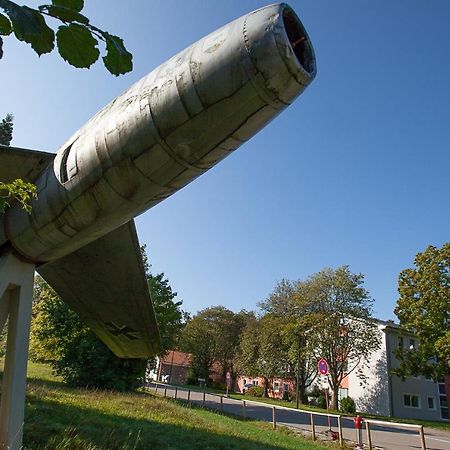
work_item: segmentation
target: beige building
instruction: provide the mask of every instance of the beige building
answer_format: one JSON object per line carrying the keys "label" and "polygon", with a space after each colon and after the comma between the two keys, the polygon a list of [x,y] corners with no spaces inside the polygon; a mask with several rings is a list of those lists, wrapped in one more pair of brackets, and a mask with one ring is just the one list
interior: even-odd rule
{"label": "beige building", "polygon": [[399,367],[400,363],[395,354],[398,347],[414,352],[420,344],[414,335],[403,331],[391,321],[378,321],[378,328],[382,342],[381,347],[372,354],[368,363],[368,368],[363,370],[367,378],[367,384],[362,383],[356,372],[352,372],[347,378],[347,384],[345,388],[341,389],[340,398],[349,396],[355,400],[358,411],[394,417],[416,419],[439,420],[449,420],[449,410],[448,405],[450,393],[449,384],[444,382],[437,383],[432,380],[421,376],[417,377],[408,377],[403,381],[398,377],[390,373],[392,369]]}

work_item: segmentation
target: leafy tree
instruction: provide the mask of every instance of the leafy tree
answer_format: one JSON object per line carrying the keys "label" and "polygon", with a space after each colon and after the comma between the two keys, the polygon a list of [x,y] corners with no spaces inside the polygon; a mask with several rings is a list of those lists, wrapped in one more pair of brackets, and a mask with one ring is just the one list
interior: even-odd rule
{"label": "leafy tree", "polygon": [[[53,290],[41,277],[37,277],[35,283],[35,294],[30,342],[30,357],[34,360],[50,363],[56,373],[62,376],[67,383],[80,386],[89,386],[109,389],[128,390],[140,385],[148,362],[140,359],[126,359],[116,357],[79,318],[57,295]],[[163,351],[173,348],[184,325],[186,314],[180,308],[182,302],[174,302],[175,295],[163,273],[152,276],[145,251],[143,248],[144,263],[147,270],[147,278],[152,297],[163,346]]]}
{"label": "leafy tree", "polygon": [[9,206],[9,202],[13,199],[17,200],[25,210],[29,213],[31,213],[31,207],[30,202],[33,197],[37,197],[37,193],[36,186],[31,183],[26,182],[21,179],[17,179],[9,183],[4,183],[0,181],[0,214],[4,213],[5,209]]}
{"label": "leafy tree", "polygon": [[194,376],[208,379],[214,362],[218,362],[222,370],[222,376],[225,377],[226,373],[233,370],[233,360],[235,356],[239,342],[239,337],[247,319],[247,313],[243,312],[237,314],[229,310],[222,306],[214,306],[201,311],[188,322],[184,331],[181,343],[181,348],[185,351],[192,353],[192,364],[191,366]]}
{"label": "leafy tree", "polygon": [[[10,0],[0,0],[0,9],[6,14],[0,14],[0,59],[3,55],[3,41],[1,36],[9,36],[13,35],[20,41],[28,43],[39,56],[50,52],[55,48],[55,43],[62,58],[70,64],[78,68],[89,68],[99,57],[98,40],[102,41],[105,45],[106,54],[102,58],[103,62],[108,71],[116,76],[132,71],[132,55],[126,50],[122,39],[93,25],[87,17],[81,13],[84,6],[84,0],[52,0],[51,4],[43,4],[36,9],[25,6],[20,6]],[[56,33],[46,24],[45,16],[61,23]]]}
{"label": "leafy tree", "polygon": [[286,353],[287,362],[290,369],[290,377],[294,374],[298,381],[299,403],[303,403],[305,397],[306,389],[314,382],[316,374],[316,359],[314,352],[316,345],[315,335],[309,332],[311,327],[315,322],[315,304],[314,300],[302,294],[302,283],[283,279],[275,287],[273,291],[265,301],[258,305],[268,314],[278,318],[281,345]]}
{"label": "leafy tree", "polygon": [[5,118],[1,120],[0,127],[0,144],[2,145],[9,146],[12,139],[13,129],[13,115],[11,114],[7,114]]}
{"label": "leafy tree", "polygon": [[37,277],[35,282],[36,286],[30,340],[30,356],[33,360],[50,363],[54,371],[70,385],[96,387],[105,389],[124,390],[130,390],[140,385],[145,371],[146,361],[138,359],[125,359],[116,357],[79,318],[58,296],[53,290],[41,277]]}
{"label": "leafy tree", "polygon": [[148,284],[160,333],[162,346],[162,355],[168,351],[177,347],[180,335],[189,319],[189,314],[181,309],[182,301],[176,301],[177,293],[173,292],[168,280],[162,272],[156,275],[152,274],[146,251],[146,246],[141,246],[141,251]]}
{"label": "leafy tree", "polygon": [[314,324],[310,327],[311,333],[317,333],[320,337],[315,348],[317,360],[322,357],[328,361],[329,367],[329,379],[332,390],[332,408],[337,409],[339,387],[344,377],[355,370],[362,382],[365,382],[364,368],[368,366],[368,361],[372,352],[380,347],[381,342],[376,323],[372,317],[372,309],[373,301],[370,297],[368,291],[363,287],[364,275],[351,273],[348,266],[343,266],[336,269],[325,269],[313,275],[302,283],[302,295],[315,305],[311,315]]}
{"label": "leafy tree", "polygon": [[398,349],[397,355],[401,361],[400,369],[396,373],[403,377],[409,375],[416,376],[420,374],[437,380],[446,375],[450,375],[450,243],[446,243],[440,248],[432,246],[427,247],[425,251],[417,254],[414,262],[416,267],[403,270],[399,276],[398,288],[400,296],[395,311],[402,327],[414,333],[419,341],[419,347],[413,350]]}
{"label": "leafy tree", "polygon": [[249,321],[242,333],[240,344],[240,350],[236,360],[237,367],[242,374],[253,377],[262,377],[264,381],[264,396],[267,397],[273,383],[274,378],[286,376],[290,371],[289,363],[286,348],[282,344],[280,337],[280,329],[282,325],[282,321],[277,317],[272,314],[268,314],[257,320]]}
{"label": "leafy tree", "polygon": [[[31,207],[30,202],[33,197],[37,197],[37,192],[36,188],[32,183],[26,182],[21,179],[17,179],[9,183],[0,182],[0,214],[2,214],[9,205],[9,201],[14,199],[18,201],[27,212],[31,213]],[[12,139],[13,125],[13,117],[11,114],[7,114],[6,118],[0,123],[0,144],[8,147]]]}

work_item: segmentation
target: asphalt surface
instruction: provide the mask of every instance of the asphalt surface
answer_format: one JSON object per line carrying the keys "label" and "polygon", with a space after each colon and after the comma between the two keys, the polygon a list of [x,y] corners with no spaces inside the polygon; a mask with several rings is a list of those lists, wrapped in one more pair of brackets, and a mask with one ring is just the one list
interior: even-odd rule
{"label": "asphalt surface", "polygon": [[[194,404],[242,417],[245,413],[246,418],[264,421],[273,422],[273,405],[262,404],[246,401],[245,412],[244,412],[243,401],[222,397],[222,404],[220,395],[197,391],[193,391],[180,387],[167,386],[158,384],[158,390],[154,384],[150,384],[147,388],[151,391],[163,396],[165,391],[167,397],[188,401]],[[397,450],[416,449],[421,449],[421,441],[418,430],[410,430],[389,425],[383,426],[370,424],[372,449],[393,449]],[[275,407],[276,426],[286,426],[299,433],[311,436],[311,413],[293,409]],[[328,440],[337,439],[338,427],[338,418],[314,414],[314,421],[317,439]],[[426,448],[430,450],[450,450],[450,432],[428,428],[425,428],[425,438]],[[357,442],[357,437],[352,417],[342,417],[342,437],[348,444]],[[367,434],[364,426],[361,434],[365,449],[367,447]]]}

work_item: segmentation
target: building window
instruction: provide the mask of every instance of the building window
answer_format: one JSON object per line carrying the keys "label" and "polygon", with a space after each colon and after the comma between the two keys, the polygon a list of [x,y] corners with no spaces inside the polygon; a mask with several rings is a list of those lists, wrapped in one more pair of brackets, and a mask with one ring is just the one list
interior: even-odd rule
{"label": "building window", "polygon": [[409,348],[410,350],[414,350],[418,349],[416,347],[417,343],[416,345],[416,340],[414,339],[410,339],[409,342]]}
{"label": "building window", "polygon": [[441,418],[445,420],[449,420],[449,410],[447,398],[446,394],[446,390],[444,380],[440,380],[438,385],[439,401],[440,402],[438,402],[441,414]]}
{"label": "building window", "polygon": [[283,386],[283,392],[288,392],[289,390],[289,385],[288,383],[284,383]]}
{"label": "building window", "polygon": [[403,348],[404,346],[404,340],[403,336],[398,336],[398,348]]}
{"label": "building window", "polygon": [[405,407],[414,408],[420,408],[420,401],[419,396],[418,396],[414,394],[404,394],[404,405]]}
{"label": "building window", "polygon": [[274,382],[273,385],[273,391],[275,392],[279,392],[279,384],[278,382]]}
{"label": "building window", "polygon": [[257,380],[253,380],[252,383],[254,386],[258,386],[258,380],[256,379]]}
{"label": "building window", "polygon": [[428,409],[433,410],[437,409],[436,408],[435,401],[435,397],[430,397],[430,395],[427,399]]}
{"label": "building window", "polygon": [[243,381],[243,385],[247,384],[247,380],[245,378]]}

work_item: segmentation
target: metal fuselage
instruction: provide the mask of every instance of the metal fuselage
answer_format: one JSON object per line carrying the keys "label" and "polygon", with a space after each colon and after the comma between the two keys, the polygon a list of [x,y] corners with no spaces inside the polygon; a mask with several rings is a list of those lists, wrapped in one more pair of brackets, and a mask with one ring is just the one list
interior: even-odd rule
{"label": "metal fuselage", "polygon": [[5,213],[5,237],[24,258],[37,263],[56,260],[105,235],[174,193],[216,164],[250,138],[292,102],[314,78],[316,70],[313,50],[305,30],[292,9],[284,3],[262,8],[236,20],[205,37],[167,61],[128,89],[99,112],[67,141],[59,150],[54,161],[37,179],[38,199],[33,202],[31,216],[15,204]]}

